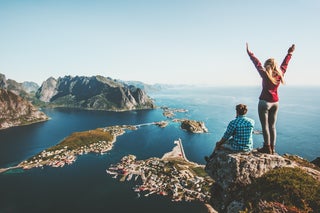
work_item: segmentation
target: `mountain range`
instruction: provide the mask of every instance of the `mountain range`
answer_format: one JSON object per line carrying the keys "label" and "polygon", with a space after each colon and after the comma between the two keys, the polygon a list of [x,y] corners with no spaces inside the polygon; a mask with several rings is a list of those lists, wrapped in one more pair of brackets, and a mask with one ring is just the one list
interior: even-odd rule
{"label": "mountain range", "polygon": [[[119,80],[113,80],[112,78],[100,76],[93,76],[89,77],[83,76],[64,76],[57,79],[50,77],[39,86],[33,82],[27,82],[19,83],[11,79],[6,79],[5,75],[0,74],[0,108],[1,112],[0,121],[0,129],[31,123],[39,121],[47,120],[48,118],[44,113],[38,110],[35,106],[48,107],[58,107],[75,108],[95,110],[122,111],[130,110],[153,109],[156,107],[153,100],[147,95],[144,89],[124,82]],[[145,85],[141,82],[139,82],[140,87]]]}
{"label": "mountain range", "polygon": [[153,100],[148,96],[144,90],[131,85],[127,85],[112,79],[101,76],[94,76],[90,77],[82,76],[78,76],[74,77],[70,76],[66,76],[56,79],[52,77],[43,82],[41,86],[36,93],[36,98],[52,106],[59,107],[65,107],[89,109],[118,111],[142,109],[151,109],[155,108]]}

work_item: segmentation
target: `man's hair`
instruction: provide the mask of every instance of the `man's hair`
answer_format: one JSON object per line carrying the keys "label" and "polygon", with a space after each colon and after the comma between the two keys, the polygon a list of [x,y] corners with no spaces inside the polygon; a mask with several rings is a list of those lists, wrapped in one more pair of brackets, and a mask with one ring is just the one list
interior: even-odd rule
{"label": "man's hair", "polygon": [[236,105],[236,110],[239,115],[245,115],[246,114],[248,110],[247,111],[247,106],[243,104],[240,104]]}

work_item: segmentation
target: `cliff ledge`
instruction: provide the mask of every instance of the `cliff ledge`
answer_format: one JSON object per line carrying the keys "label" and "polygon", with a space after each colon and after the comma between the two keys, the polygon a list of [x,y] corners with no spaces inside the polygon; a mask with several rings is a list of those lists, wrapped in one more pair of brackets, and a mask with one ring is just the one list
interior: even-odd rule
{"label": "cliff ledge", "polygon": [[[283,155],[285,156],[264,154],[260,153],[255,150],[249,153],[241,152],[235,153],[224,150],[215,151],[213,158],[206,165],[205,170],[215,181],[212,187],[212,204],[214,208],[220,212],[238,212],[248,208],[248,201],[253,205],[250,210],[256,212],[270,210],[276,212],[284,212],[289,209],[294,212],[294,208],[298,212],[302,212],[303,208],[308,209],[318,208],[320,204],[320,196],[316,194],[320,192],[320,168],[297,156]],[[309,200],[304,200],[304,204],[285,202],[292,199],[291,189],[298,191],[294,188],[297,177],[303,180],[298,180],[301,187],[303,181],[308,181],[308,186],[310,183],[315,196],[311,196],[312,191],[308,192]],[[269,174],[276,176],[269,182],[264,179],[265,183],[263,187],[256,184],[263,178],[267,178]],[[281,182],[283,178],[288,178],[286,185],[287,191],[281,189],[283,182]],[[273,200],[269,200],[265,195],[272,191]],[[290,194],[288,199],[282,200],[275,195],[284,193],[278,197],[285,197]],[[278,187],[274,187],[278,182],[281,183]],[[291,176],[286,174],[294,174]],[[302,194],[301,190],[298,194]],[[254,207],[255,200],[257,201]],[[274,174],[275,172],[280,174]]]}

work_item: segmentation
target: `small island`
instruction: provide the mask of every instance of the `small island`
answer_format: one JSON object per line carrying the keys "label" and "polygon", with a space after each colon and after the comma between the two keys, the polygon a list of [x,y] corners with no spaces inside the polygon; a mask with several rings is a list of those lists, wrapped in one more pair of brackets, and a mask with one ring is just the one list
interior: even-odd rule
{"label": "small island", "polygon": [[166,107],[165,106],[160,108],[163,110],[163,115],[168,118],[172,118],[174,117],[176,112],[183,113],[187,112],[187,110],[185,109],[177,109]]}
{"label": "small island", "polygon": [[207,175],[204,169],[204,165],[199,165],[193,162],[188,161],[184,153],[182,144],[180,139],[173,142],[176,144],[176,145],[171,152],[165,153],[162,158],[150,158],[146,160],[136,160],[136,156],[132,155],[124,156],[119,163],[110,166],[106,171],[109,174],[114,176],[114,178],[119,176],[121,181],[130,181],[134,176],[134,180],[141,178],[143,184],[134,186],[134,191],[138,193],[139,197],[141,192],[146,196],[153,194],[155,194],[172,197],[172,201],[199,201],[204,203],[208,203],[211,197],[209,192],[214,181]]}
{"label": "small island", "polygon": [[180,122],[181,124],[181,128],[189,132],[194,133],[207,133],[208,131],[207,127],[205,126],[204,122],[200,121],[185,119],[175,119],[172,121],[176,122]]}

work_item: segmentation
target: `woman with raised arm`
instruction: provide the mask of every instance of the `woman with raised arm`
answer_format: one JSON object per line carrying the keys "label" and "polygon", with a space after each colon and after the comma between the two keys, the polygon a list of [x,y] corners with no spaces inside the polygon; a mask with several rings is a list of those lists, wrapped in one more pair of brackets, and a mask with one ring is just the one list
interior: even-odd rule
{"label": "woman with raised arm", "polygon": [[262,90],[259,99],[258,109],[259,117],[261,123],[264,141],[263,147],[258,149],[259,152],[271,154],[275,154],[276,134],[276,126],[277,114],[279,106],[278,88],[280,83],[284,84],[284,75],[287,69],[288,64],[295,49],[294,43],[288,50],[287,54],[279,68],[275,60],[276,59],[271,58],[265,61],[263,67],[261,63],[254,55],[249,49],[247,42],[246,45],[246,49],[249,56],[256,68],[262,79]]}

